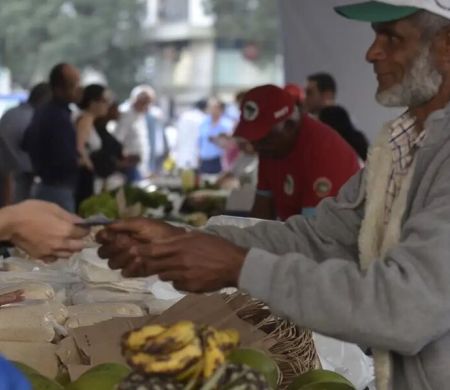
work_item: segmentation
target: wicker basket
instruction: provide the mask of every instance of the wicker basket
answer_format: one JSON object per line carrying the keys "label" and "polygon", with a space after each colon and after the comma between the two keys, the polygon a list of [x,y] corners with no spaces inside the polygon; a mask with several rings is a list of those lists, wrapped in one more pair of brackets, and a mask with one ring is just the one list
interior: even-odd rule
{"label": "wicker basket", "polygon": [[279,384],[281,389],[285,388],[299,375],[318,367],[318,359],[312,337],[312,332],[298,327],[291,322],[287,320],[274,316],[267,305],[239,292],[225,296],[225,300],[233,309],[236,314],[243,320],[250,323],[267,334],[267,344],[271,346],[268,349],[272,357],[277,363],[280,369]]}

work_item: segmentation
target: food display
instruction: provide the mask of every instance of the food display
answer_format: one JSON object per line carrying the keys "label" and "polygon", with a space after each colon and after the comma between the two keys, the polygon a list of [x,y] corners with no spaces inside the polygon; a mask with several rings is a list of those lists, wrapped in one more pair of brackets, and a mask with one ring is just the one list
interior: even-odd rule
{"label": "food display", "polygon": [[137,304],[122,302],[106,302],[104,303],[86,304],[74,305],[68,307],[68,318],[65,324],[67,328],[74,328],[92,325],[116,317],[140,317],[145,315],[144,311]]}
{"label": "food display", "polygon": [[100,193],[89,198],[82,202],[79,209],[79,213],[84,219],[96,215],[103,215],[108,218],[116,219],[125,215],[129,210],[133,210],[133,216],[137,216],[145,214],[147,209],[155,209],[162,208],[168,212],[171,208],[171,203],[168,199],[167,195],[159,191],[149,192],[136,187],[126,185],[113,191]]}
{"label": "food display", "polygon": [[[236,364],[230,361],[229,357],[232,352],[237,359],[242,353],[236,349],[240,341],[239,333],[233,329],[220,330],[210,326],[196,324],[190,321],[182,321],[168,327],[159,324],[149,325],[125,334],[122,341],[122,351],[133,371],[118,388],[122,390],[135,389],[166,388],[211,389],[229,388],[234,389],[244,388],[253,389],[271,389],[265,374],[243,363]],[[241,360],[251,361],[252,357],[248,355]],[[277,372],[274,384],[279,376]]]}
{"label": "food display", "polygon": [[20,283],[5,284],[0,287],[0,295],[19,290],[23,291],[22,297],[27,300],[51,300],[55,298],[55,292],[53,288],[49,284],[40,282],[24,282]]}
{"label": "food display", "polygon": [[65,390],[86,390],[90,389],[101,390],[108,390],[115,389],[124,378],[130,373],[130,369],[126,366],[114,363],[105,363],[92,368],[83,374],[75,381],[66,386]]}
{"label": "food display", "polygon": [[32,368],[25,365],[19,362],[13,362],[16,366],[24,375],[28,380],[32,386],[33,390],[63,390],[64,388],[63,386],[54,380],[48,378]]}
{"label": "food display", "polygon": [[41,304],[37,305],[9,307],[0,309],[0,341],[19,341],[30,342],[34,341],[41,342],[50,342],[54,340],[56,334],[54,317],[51,309],[48,304]]}
{"label": "food display", "polygon": [[[93,240],[91,245],[68,260],[47,264],[21,256],[4,260],[0,267],[0,294],[23,290],[23,301],[11,303],[0,309],[0,354],[14,362],[36,390],[136,390],[159,389],[210,390],[222,389],[233,390],[283,389],[296,390],[353,390],[351,383],[336,374],[321,370],[311,371],[316,367],[317,357],[310,331],[299,329],[288,321],[274,317],[267,306],[238,292],[207,295],[184,295],[156,277],[124,279],[119,272],[109,269],[107,262],[99,257]],[[139,208],[169,208],[166,194],[125,187],[118,191],[105,193],[89,199],[82,205],[84,216],[102,214],[112,219]],[[206,221],[205,213],[193,213],[190,224],[203,225]],[[200,198],[211,193],[200,192]]]}

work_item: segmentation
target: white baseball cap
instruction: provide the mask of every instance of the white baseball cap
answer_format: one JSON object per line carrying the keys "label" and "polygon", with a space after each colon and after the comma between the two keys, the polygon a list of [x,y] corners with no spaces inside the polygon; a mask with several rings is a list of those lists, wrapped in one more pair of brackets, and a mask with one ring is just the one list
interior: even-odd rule
{"label": "white baseball cap", "polygon": [[335,7],[336,12],[345,17],[350,19],[375,23],[388,22],[406,18],[421,10],[425,10],[444,17],[450,19],[450,0],[383,0],[381,1],[367,1],[343,6]]}

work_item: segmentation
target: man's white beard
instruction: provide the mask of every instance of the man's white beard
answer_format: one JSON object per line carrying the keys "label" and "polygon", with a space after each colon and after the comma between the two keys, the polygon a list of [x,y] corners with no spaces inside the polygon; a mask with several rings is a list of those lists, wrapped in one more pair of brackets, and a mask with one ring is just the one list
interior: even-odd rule
{"label": "man's white beard", "polygon": [[388,89],[377,92],[376,97],[377,102],[382,105],[388,107],[416,107],[421,105],[432,99],[438,92],[443,79],[434,66],[431,59],[430,50],[430,45],[427,45],[414,60],[410,69],[405,75],[401,83],[395,85]]}

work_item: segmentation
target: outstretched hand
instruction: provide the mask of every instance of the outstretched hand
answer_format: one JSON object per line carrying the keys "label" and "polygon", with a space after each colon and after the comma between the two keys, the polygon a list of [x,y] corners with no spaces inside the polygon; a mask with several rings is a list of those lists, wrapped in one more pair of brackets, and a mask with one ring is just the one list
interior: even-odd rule
{"label": "outstretched hand", "polygon": [[161,222],[144,219],[135,219],[121,222],[111,225],[97,235],[97,240],[102,245],[99,250],[99,256],[108,259],[109,266],[113,269],[121,269],[124,276],[129,277],[143,277],[157,274],[161,280],[173,282],[175,288],[180,290],[199,293],[204,292],[216,291],[222,288],[237,286],[241,270],[248,250],[235,245],[228,241],[219,237],[203,233],[186,231]]}

